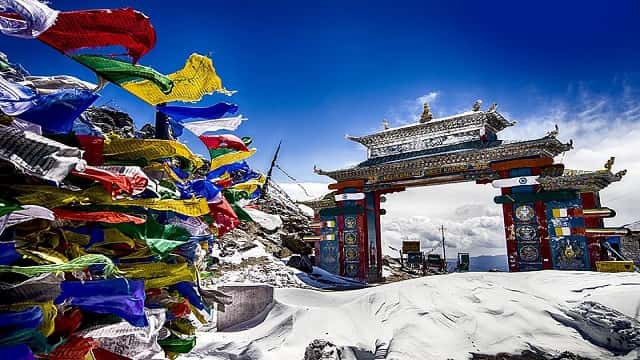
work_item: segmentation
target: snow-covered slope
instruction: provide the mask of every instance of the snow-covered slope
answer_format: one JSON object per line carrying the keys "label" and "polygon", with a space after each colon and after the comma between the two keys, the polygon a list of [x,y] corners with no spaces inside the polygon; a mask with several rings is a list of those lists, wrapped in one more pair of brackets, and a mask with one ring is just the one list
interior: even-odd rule
{"label": "snow-covered slope", "polygon": [[[612,353],[585,340],[577,330],[553,319],[565,316],[565,311],[585,301],[594,301],[617,310],[632,318],[639,319],[640,303],[640,274],[612,274],[580,272],[543,271],[527,273],[466,273],[427,277],[347,292],[323,292],[301,289],[275,289],[277,301],[263,323],[251,329],[233,333],[203,333],[196,348],[189,355],[188,359],[302,359],[307,345],[314,339],[326,339],[339,346],[353,346],[389,359],[468,359],[471,353],[519,352],[534,346],[549,352],[568,350],[593,359],[614,358]],[[619,358],[636,359],[640,353],[636,351]]]}

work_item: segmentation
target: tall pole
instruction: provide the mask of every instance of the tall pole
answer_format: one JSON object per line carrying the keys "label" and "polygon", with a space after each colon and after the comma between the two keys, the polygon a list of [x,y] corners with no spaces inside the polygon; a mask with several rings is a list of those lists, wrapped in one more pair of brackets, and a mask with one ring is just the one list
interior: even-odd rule
{"label": "tall pole", "polygon": [[441,225],[442,241],[443,256],[444,260],[445,271],[447,271],[447,262],[446,253],[445,240],[444,229],[444,225]]}
{"label": "tall pole", "polygon": [[[169,117],[156,109],[155,120],[155,138],[160,139],[168,140],[172,139],[170,131]],[[167,104],[163,103],[158,105],[158,107],[164,106]]]}
{"label": "tall pole", "polygon": [[272,176],[272,171],[276,164],[276,163],[279,153],[282,141],[281,139],[275,151],[275,152],[269,169],[266,176],[265,184],[263,188],[262,194],[264,195],[266,193],[269,182]]}

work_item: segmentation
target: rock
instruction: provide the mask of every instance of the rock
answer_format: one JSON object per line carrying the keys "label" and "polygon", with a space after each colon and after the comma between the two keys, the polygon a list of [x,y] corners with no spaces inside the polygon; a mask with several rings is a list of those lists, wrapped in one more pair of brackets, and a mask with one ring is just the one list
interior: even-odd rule
{"label": "rock", "polygon": [[640,322],[616,310],[596,302],[590,301],[585,301],[572,308],[563,310],[566,316],[553,313],[549,313],[554,319],[563,324],[574,328],[587,340],[594,344],[607,349],[617,354],[626,354],[632,350],[636,349],[640,349]]}
{"label": "rock", "polygon": [[491,355],[472,353],[472,360],[594,360],[566,351],[560,354],[550,354],[538,349],[532,350],[525,350],[520,354],[499,353],[495,355]]}
{"label": "rock", "polygon": [[340,360],[342,352],[341,349],[332,343],[326,340],[320,339],[316,339],[309,344],[305,350],[304,360]]}
{"label": "rock", "polygon": [[275,252],[274,251],[274,256],[275,256],[281,259],[284,258],[286,258],[291,256],[294,254],[288,248],[284,247],[279,249]]}
{"label": "rock", "polygon": [[281,236],[282,242],[284,247],[288,248],[293,254],[307,255],[311,254],[311,248],[303,241],[289,234],[284,234]]}
{"label": "rock", "polygon": [[100,107],[90,107],[82,113],[82,117],[98,128],[104,133],[107,134],[112,132],[126,138],[131,138],[135,136],[135,129],[133,120],[127,113],[111,108],[104,106]]}
{"label": "rock", "polygon": [[295,268],[307,273],[312,273],[313,271],[313,265],[308,257],[304,255],[301,256],[295,255],[288,260],[287,265]]}

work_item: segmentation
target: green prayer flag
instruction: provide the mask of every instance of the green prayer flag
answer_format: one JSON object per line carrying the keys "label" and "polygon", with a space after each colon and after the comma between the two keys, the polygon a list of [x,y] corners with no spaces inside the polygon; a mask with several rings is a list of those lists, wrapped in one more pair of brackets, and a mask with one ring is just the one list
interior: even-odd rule
{"label": "green prayer flag", "polygon": [[107,58],[95,55],[76,55],[73,59],[94,70],[98,75],[111,82],[120,85],[131,82],[137,82],[147,80],[155,84],[162,92],[166,94],[170,93],[173,88],[173,81],[166,76],[149,67],[139,65],[135,65],[121,60]]}
{"label": "green prayer flag", "polygon": [[153,253],[157,254],[163,257],[167,256],[172,250],[188,241],[191,236],[187,230],[181,227],[174,225],[165,225],[158,223],[151,215],[144,224],[125,223],[115,224],[114,227],[123,233],[135,239],[140,239],[145,241]]}

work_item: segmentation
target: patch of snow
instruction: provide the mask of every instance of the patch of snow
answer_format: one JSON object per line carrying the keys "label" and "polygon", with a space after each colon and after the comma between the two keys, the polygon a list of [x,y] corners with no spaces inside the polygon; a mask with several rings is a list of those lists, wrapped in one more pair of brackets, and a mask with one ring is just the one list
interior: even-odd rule
{"label": "patch of snow", "polygon": [[242,284],[267,284],[277,288],[290,287],[298,288],[301,287],[307,287],[297,276],[297,270],[286,266],[284,263],[276,261],[268,261],[258,264],[250,265],[237,270],[229,270],[222,272],[221,276],[212,279],[212,284],[217,285]]}
{"label": "patch of snow", "polygon": [[259,210],[246,207],[242,209],[250,216],[252,220],[260,225],[264,229],[268,231],[274,231],[282,226],[283,222],[279,215],[275,215],[269,214]]}
{"label": "patch of snow", "polygon": [[384,277],[385,278],[390,276],[394,274],[393,273],[388,266],[383,266],[382,273],[382,277]]}
{"label": "patch of snow", "polygon": [[225,256],[221,256],[219,248],[214,247],[212,251],[212,255],[218,257],[221,263],[240,264],[244,260],[251,258],[257,258],[266,256],[270,256],[265,249],[265,247],[259,240],[255,240],[252,242],[255,246],[246,250],[237,250],[231,255]]}
{"label": "patch of snow", "polygon": [[312,274],[310,274],[300,271],[297,274],[299,279],[306,284],[312,287],[322,289],[342,290],[355,289],[366,287],[366,284],[353,279],[333,274],[314,265]]}
{"label": "patch of snow", "polygon": [[613,353],[585,339],[576,328],[555,320],[550,314],[561,314],[579,304],[596,299],[606,306],[637,319],[637,310],[640,305],[640,274],[630,273],[607,274],[603,273],[559,271],[541,271],[524,273],[461,273],[421,278],[347,292],[332,292],[303,289],[275,289],[276,303],[262,323],[248,330],[232,333],[200,333],[197,346],[185,359],[302,359],[307,346],[315,339],[324,339],[339,347],[354,347],[370,353],[384,352],[389,359],[469,359],[472,353],[494,354],[500,352],[517,353],[535,347],[551,352],[569,351],[594,359],[637,359],[640,352],[635,350],[624,356],[615,357]]}

